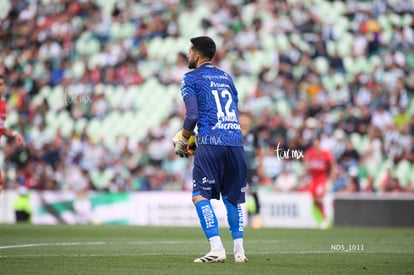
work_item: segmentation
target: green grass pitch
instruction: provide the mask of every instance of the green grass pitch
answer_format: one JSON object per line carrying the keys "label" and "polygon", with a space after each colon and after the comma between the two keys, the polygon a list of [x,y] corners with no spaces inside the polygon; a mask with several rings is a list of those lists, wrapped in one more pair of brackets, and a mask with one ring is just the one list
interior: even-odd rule
{"label": "green grass pitch", "polygon": [[114,226],[68,226],[0,225],[0,274],[181,274],[338,274],[414,274],[414,231],[411,227],[406,229],[374,228],[337,228],[326,230],[294,229],[257,229],[245,228],[245,247],[249,262],[240,264],[233,263],[232,242],[227,228],[221,228],[222,239],[227,250],[227,262],[218,264],[196,264],[192,262],[194,258],[201,256],[210,248],[200,228]]}

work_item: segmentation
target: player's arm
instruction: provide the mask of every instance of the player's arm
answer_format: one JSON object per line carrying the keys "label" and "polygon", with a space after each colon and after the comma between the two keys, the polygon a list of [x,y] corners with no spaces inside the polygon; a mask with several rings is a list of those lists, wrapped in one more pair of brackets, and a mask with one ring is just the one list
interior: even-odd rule
{"label": "player's arm", "polygon": [[10,129],[5,128],[3,131],[3,135],[9,138],[13,138],[19,146],[24,146],[25,144],[24,138],[17,132]]}
{"label": "player's arm", "polygon": [[181,134],[175,142],[175,153],[181,157],[189,157],[188,145],[188,141],[191,136],[196,125],[198,120],[198,106],[196,97],[192,96],[187,98],[184,100],[186,108],[186,113]]}
{"label": "player's arm", "polygon": [[331,153],[328,153],[328,161],[329,169],[328,180],[332,183],[336,176],[336,163]]}
{"label": "player's arm", "polygon": [[181,90],[181,94],[183,98],[185,105],[186,112],[183,125],[183,129],[181,132],[181,136],[179,136],[174,145],[175,153],[181,157],[188,157],[188,141],[191,136],[196,125],[198,120],[198,106],[197,99],[194,86],[193,81],[188,81],[187,76],[184,76],[182,83]]}
{"label": "player's arm", "polygon": [[336,175],[336,163],[334,162],[333,161],[330,165],[330,170],[329,179],[332,183],[335,179]]}
{"label": "player's arm", "polygon": [[198,121],[199,116],[197,98],[193,96],[189,97],[184,101],[186,109],[186,114],[184,119],[182,135],[186,138],[188,139],[192,134],[195,127]]}

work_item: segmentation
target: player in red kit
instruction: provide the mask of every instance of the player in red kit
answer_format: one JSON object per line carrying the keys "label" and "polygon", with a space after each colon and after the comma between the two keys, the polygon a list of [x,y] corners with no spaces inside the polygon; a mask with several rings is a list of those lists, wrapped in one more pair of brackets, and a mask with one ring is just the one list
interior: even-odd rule
{"label": "player in red kit", "polygon": [[314,205],[320,212],[322,216],[323,220],[320,226],[325,229],[328,225],[328,222],[326,216],[323,202],[324,196],[326,192],[326,188],[327,182],[333,178],[335,170],[335,163],[334,159],[332,155],[329,151],[321,149],[320,144],[320,137],[313,138],[312,147],[308,149],[305,153],[304,158],[305,167],[310,177],[309,190],[312,195],[313,199]]}
{"label": "player in red kit", "polygon": [[[6,84],[5,83],[5,77],[2,75],[0,75],[0,137],[3,135],[9,138],[14,138],[15,142],[20,146],[26,145],[25,144],[23,137],[18,133],[12,130],[5,127],[5,121],[7,116],[6,107],[6,102],[4,98]],[[0,191],[1,193],[3,187],[2,184],[2,180],[1,169],[0,172]]]}

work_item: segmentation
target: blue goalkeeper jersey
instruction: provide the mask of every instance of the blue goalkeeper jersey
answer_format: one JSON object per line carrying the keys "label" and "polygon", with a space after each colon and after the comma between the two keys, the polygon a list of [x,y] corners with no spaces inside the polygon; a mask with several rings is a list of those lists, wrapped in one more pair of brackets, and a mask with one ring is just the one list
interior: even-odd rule
{"label": "blue goalkeeper jersey", "polygon": [[197,144],[203,144],[225,146],[232,146],[243,147],[243,142],[242,135],[238,117],[238,111],[237,107],[238,101],[238,93],[235,87],[232,77],[228,74],[209,63],[205,63],[192,71],[185,74],[182,82],[181,93],[184,101],[190,97],[196,97],[197,99],[199,117],[197,123],[198,133]]}

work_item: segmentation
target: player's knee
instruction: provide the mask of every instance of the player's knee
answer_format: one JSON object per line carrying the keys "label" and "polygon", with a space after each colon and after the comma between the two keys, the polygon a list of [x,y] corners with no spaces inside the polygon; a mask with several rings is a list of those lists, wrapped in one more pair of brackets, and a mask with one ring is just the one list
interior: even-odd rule
{"label": "player's knee", "polygon": [[198,202],[202,200],[209,200],[201,195],[197,195],[192,197],[192,201],[194,205]]}

